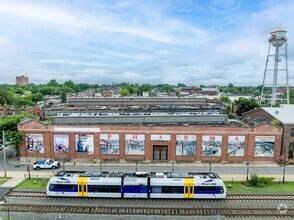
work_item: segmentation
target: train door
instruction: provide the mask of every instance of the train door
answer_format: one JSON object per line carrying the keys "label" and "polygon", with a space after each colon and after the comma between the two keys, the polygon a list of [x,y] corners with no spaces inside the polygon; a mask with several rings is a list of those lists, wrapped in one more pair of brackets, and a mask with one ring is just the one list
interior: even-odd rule
{"label": "train door", "polygon": [[86,177],[78,177],[78,196],[81,197],[88,197],[88,178]]}
{"label": "train door", "polygon": [[194,179],[184,179],[184,198],[194,198]]}

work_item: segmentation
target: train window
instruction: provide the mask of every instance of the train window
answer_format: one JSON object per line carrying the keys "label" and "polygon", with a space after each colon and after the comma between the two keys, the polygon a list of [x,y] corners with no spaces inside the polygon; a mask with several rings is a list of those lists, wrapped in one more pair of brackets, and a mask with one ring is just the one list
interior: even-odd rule
{"label": "train window", "polygon": [[190,186],[190,194],[194,193],[193,192],[193,186]]}
{"label": "train window", "polygon": [[188,193],[188,186],[185,186],[185,194]]}
{"label": "train window", "polygon": [[162,193],[171,193],[171,186],[162,186],[162,187],[161,190],[162,188]]}
{"label": "train window", "polygon": [[65,189],[65,185],[61,184],[57,184],[56,187],[57,190],[64,190]]}
{"label": "train window", "polygon": [[75,185],[66,185],[66,190],[73,191],[71,190],[75,190]]}
{"label": "train window", "polygon": [[108,192],[108,186],[106,185],[100,185],[100,190],[98,191],[103,192]]}
{"label": "train window", "polygon": [[50,184],[49,189],[49,191],[54,191],[54,184]]}
{"label": "train window", "polygon": [[82,192],[82,185],[79,185],[79,192]]}
{"label": "train window", "polygon": [[84,185],[84,192],[87,192],[86,185]]}
{"label": "train window", "polygon": [[140,193],[147,193],[147,186],[143,185],[141,185],[140,188]]}
{"label": "train window", "polygon": [[120,188],[116,185],[111,185],[110,188],[110,190],[108,191],[113,192],[118,192],[118,188]]}
{"label": "train window", "polygon": [[216,187],[210,187],[212,186],[208,187],[207,186],[207,191],[211,192],[215,192],[216,191]]}
{"label": "train window", "polygon": [[172,186],[172,192],[175,193],[181,193],[181,187],[179,186]]}
{"label": "train window", "polygon": [[99,190],[97,185],[89,185],[88,187],[88,191],[91,192],[99,192]]}
{"label": "train window", "polygon": [[152,192],[155,193],[161,193],[161,186],[152,186]]}
{"label": "train window", "polygon": [[202,192],[206,191],[206,187],[201,186],[197,186],[197,192]]}

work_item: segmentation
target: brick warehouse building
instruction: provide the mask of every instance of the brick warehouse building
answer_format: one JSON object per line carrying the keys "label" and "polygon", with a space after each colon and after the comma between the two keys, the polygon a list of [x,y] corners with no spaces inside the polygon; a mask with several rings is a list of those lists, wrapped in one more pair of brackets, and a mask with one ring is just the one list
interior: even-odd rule
{"label": "brick warehouse building", "polygon": [[279,107],[263,107],[249,111],[243,114],[243,115],[246,120],[250,120],[255,122],[259,124],[264,123],[270,124],[273,120],[277,120],[280,124],[283,130],[283,131],[281,155],[285,158],[286,162],[293,164],[294,162],[294,113],[293,115],[294,109],[294,105],[289,104],[291,105],[282,105]]}
{"label": "brick warehouse building", "polygon": [[20,156],[22,161],[26,161],[29,159],[35,160],[43,158],[53,158],[57,160],[61,160],[83,162],[114,161],[118,162],[133,161],[141,161],[147,163],[156,161],[175,162],[182,162],[186,161],[195,162],[203,162],[210,161],[223,163],[240,162],[260,162],[275,163],[280,160],[282,137],[282,129],[272,125],[248,126],[212,125],[181,123],[176,125],[170,124],[162,125],[162,123],[150,124],[132,125],[132,123],[108,124],[82,124],[70,125],[65,123],[61,124],[47,125],[42,122],[30,119],[24,119],[18,126],[19,131],[24,134],[20,149]]}

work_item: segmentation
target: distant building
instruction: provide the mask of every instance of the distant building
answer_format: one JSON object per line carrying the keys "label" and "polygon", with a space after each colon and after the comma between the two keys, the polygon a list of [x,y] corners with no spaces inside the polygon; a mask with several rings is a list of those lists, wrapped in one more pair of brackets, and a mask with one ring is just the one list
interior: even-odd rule
{"label": "distant building", "polygon": [[103,91],[102,96],[105,97],[112,97],[113,95],[113,91]]}
{"label": "distant building", "polygon": [[181,96],[185,96],[197,94],[201,94],[201,88],[195,87],[180,87],[179,89]]}
{"label": "distant building", "polygon": [[176,97],[176,92],[169,92],[168,95],[170,97]]}
{"label": "distant building", "polygon": [[216,87],[201,88],[199,87],[182,87],[178,89],[180,90],[179,91],[181,95],[181,96],[198,95],[203,95],[214,96],[218,96],[219,94],[219,89]]}
{"label": "distant building", "polygon": [[87,89],[89,90],[85,90],[83,91],[78,93],[77,96],[80,97],[94,97],[95,95],[95,89]]}
{"label": "distant building", "polygon": [[253,125],[253,123],[258,124],[271,124],[273,120],[277,120],[282,128],[283,132],[282,133],[282,140],[281,142],[282,146],[280,155],[282,159],[286,159],[289,163],[294,164],[294,114],[293,116],[294,109],[294,105],[282,105],[279,107],[263,107],[252,110],[244,113],[243,115],[245,120],[250,121]]}
{"label": "distant building", "polygon": [[143,91],[142,96],[145,97],[149,97],[150,95],[149,96],[149,91]]}
{"label": "distant building", "polygon": [[23,75],[21,76],[17,76],[16,79],[16,84],[19,85],[28,85],[29,84],[29,80],[28,77],[27,77]]}
{"label": "distant building", "polygon": [[216,96],[219,95],[219,89],[217,88],[202,88],[202,95]]}

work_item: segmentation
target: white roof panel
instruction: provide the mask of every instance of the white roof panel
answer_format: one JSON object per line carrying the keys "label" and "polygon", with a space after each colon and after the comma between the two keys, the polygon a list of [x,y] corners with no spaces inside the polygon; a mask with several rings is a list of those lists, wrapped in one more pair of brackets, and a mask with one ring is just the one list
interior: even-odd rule
{"label": "white roof panel", "polygon": [[294,105],[292,104],[293,105],[289,104],[291,105],[282,105],[279,107],[262,107],[262,109],[271,115],[284,124],[294,124]]}

